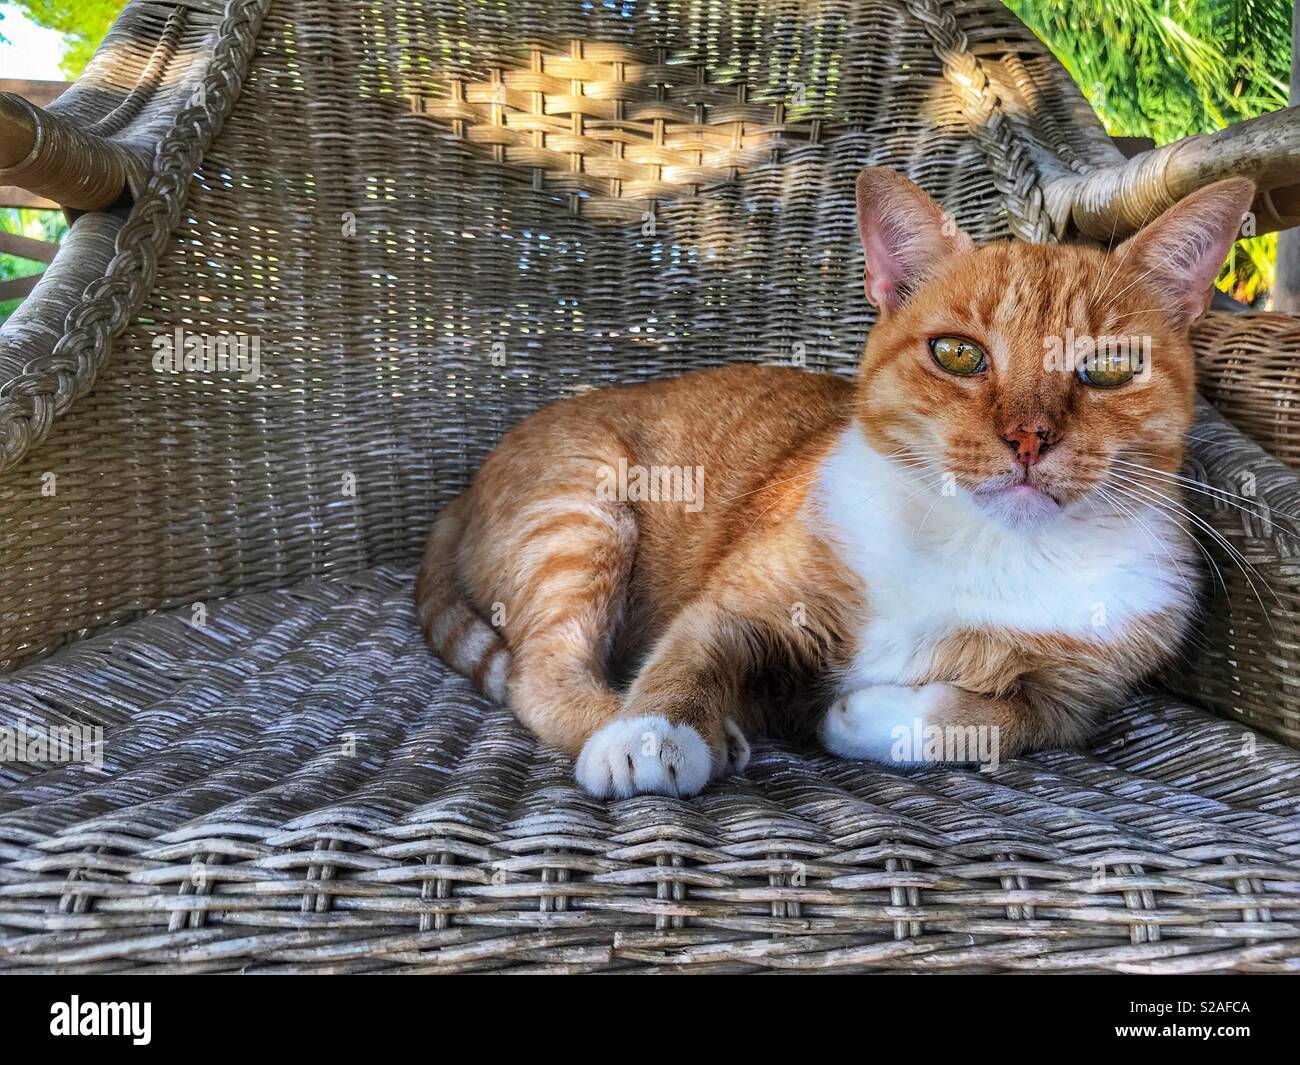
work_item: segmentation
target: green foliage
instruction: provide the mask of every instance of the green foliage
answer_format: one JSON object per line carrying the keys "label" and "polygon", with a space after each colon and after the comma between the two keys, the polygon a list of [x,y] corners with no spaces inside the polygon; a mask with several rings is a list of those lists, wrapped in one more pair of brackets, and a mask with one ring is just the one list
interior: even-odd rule
{"label": "green foliage", "polygon": [[54,30],[64,35],[66,47],[60,68],[70,80],[79,76],[125,4],[127,0],[10,0],[13,5],[21,9],[35,25]]}
{"label": "green foliage", "polygon": [[1286,0],[1007,0],[1008,7],[1053,48],[1113,135],[1148,136],[1163,144],[1192,133],[1210,132],[1224,125],[1286,106],[1290,59],[1291,3]]}
{"label": "green foliage", "polygon": [[[62,213],[56,211],[14,209],[0,209],[0,230],[50,242],[60,242],[68,230]],[[10,280],[38,273],[45,267],[43,263],[31,261],[7,254],[0,254],[0,281]],[[0,301],[0,322],[4,321],[19,304],[19,300]]]}
{"label": "green foliage", "polygon": [[[1191,134],[1208,132],[1287,105],[1291,52],[1291,0],[1006,0],[1007,6],[1049,45],[1071,74],[1112,135],[1146,136],[1163,145]],[[1272,235],[1240,241],[1220,283],[1242,301],[1253,302],[1273,281],[1276,238]]]}

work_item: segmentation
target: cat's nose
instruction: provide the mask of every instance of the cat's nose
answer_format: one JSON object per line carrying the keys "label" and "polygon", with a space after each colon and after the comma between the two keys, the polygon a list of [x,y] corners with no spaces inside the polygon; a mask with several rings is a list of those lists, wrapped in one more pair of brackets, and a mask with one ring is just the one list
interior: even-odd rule
{"label": "cat's nose", "polygon": [[1003,431],[1004,440],[1015,454],[1019,463],[1028,468],[1039,462],[1046,451],[1060,440],[1060,435],[1052,424],[1044,418],[1030,422],[1021,422],[1009,424]]}

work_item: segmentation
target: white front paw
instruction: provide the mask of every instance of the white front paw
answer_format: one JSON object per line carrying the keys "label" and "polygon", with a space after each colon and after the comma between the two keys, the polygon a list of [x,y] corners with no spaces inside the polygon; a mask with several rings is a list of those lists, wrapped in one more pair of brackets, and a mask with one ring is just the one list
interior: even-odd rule
{"label": "white front paw", "polygon": [[713,755],[701,735],[689,726],[671,724],[660,715],[615,719],[593,734],[582,749],[575,767],[576,780],[585,790],[599,798],[624,798],[640,794],[687,796],[696,794],[708,784],[713,766]]}
{"label": "white front paw", "polygon": [[949,685],[938,683],[913,687],[890,685],[878,685],[856,690],[835,700],[819,726],[819,739],[828,751],[845,758],[868,759],[892,765],[918,765],[919,753],[915,744],[902,741],[922,732],[951,689]]}

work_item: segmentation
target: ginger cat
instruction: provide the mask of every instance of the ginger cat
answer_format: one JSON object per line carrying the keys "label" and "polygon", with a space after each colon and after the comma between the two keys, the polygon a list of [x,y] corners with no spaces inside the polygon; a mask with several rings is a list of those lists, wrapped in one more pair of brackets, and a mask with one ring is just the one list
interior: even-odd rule
{"label": "ginger cat", "polygon": [[419,620],[434,652],[512,710],[542,740],[576,756],[576,780],[594,796],[693,795],[722,773],[744,770],[755,729],[809,736],[842,757],[911,764],[927,756],[898,742],[916,728],[991,730],[1003,755],[1082,741],[1099,715],[1177,651],[1195,607],[1196,546],[1184,523],[1178,474],[1193,413],[1194,365],[1186,331],[1202,312],[1255,189],[1247,179],[1224,180],[1190,195],[1115,250],[1002,242],[977,249],[922,190],[897,173],[870,167],[856,181],[867,296],[879,309],[856,380],[748,364],[584,394],[540,409],[502,439],[467,491],[442,513],[430,537],[415,589]]}

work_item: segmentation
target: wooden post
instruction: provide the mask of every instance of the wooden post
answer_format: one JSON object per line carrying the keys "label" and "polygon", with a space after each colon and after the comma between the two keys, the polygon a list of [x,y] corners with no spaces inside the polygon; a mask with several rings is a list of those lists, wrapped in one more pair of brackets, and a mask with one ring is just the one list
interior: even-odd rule
{"label": "wooden post", "polygon": [[[1275,283],[1270,296],[1270,305],[1272,309],[1300,315],[1300,227],[1279,233]],[[1300,104],[1300,3],[1293,8],[1292,41],[1292,60],[1290,84],[1290,101],[1292,105]]]}

